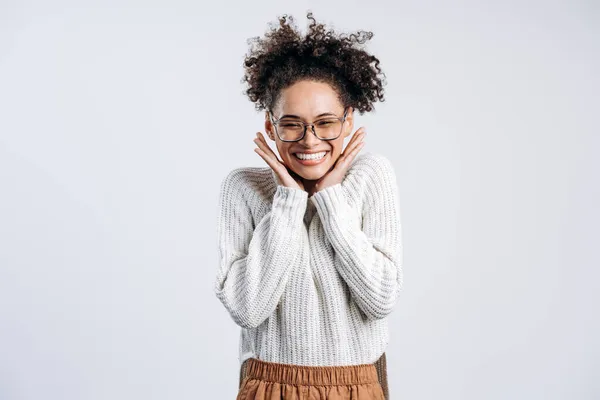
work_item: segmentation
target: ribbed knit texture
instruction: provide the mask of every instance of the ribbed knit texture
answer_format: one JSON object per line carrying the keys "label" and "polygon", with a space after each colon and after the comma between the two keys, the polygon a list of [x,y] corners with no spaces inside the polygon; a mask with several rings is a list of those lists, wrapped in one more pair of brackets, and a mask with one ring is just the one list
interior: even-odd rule
{"label": "ribbed knit texture", "polygon": [[218,234],[219,264],[214,289],[217,296],[241,330],[239,344],[239,363],[251,357],[270,362],[314,366],[338,366],[374,363],[384,352],[389,341],[387,317],[392,311],[403,285],[402,262],[403,254],[399,196],[395,173],[391,162],[381,154],[363,152],[356,157],[342,182],[316,192],[309,199],[307,191],[278,185],[271,167],[242,167],[230,171],[223,180],[219,197]]}

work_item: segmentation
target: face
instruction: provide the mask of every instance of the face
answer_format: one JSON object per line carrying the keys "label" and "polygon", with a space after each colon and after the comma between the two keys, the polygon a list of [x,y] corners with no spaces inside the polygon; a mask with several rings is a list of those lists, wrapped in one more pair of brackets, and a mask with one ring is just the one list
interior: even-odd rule
{"label": "face", "polygon": [[[309,126],[302,140],[295,142],[285,142],[280,140],[276,133],[275,128],[270,121],[268,110],[265,115],[265,130],[268,136],[275,142],[280,157],[284,164],[306,180],[317,180],[327,173],[335,163],[343,149],[344,139],[349,136],[353,128],[353,109],[349,107],[346,116],[346,120],[342,127],[342,133],[336,140],[322,140],[316,137]],[[327,83],[306,80],[302,80],[282,90],[278,103],[274,108],[272,117],[274,121],[285,115],[294,115],[307,124],[327,116],[343,117],[344,107],[340,101],[336,91]],[[318,163],[312,162],[310,166],[298,159],[295,154],[306,152],[320,152],[325,151],[325,155]]]}

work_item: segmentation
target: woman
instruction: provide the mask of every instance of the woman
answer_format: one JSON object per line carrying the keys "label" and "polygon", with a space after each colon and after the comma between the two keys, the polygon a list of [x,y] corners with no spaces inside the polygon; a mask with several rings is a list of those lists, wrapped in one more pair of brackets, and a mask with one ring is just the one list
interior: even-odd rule
{"label": "woman", "polygon": [[265,110],[265,133],[275,143],[281,162],[271,149],[262,133],[257,133],[255,151],[269,166],[236,168],[228,173],[221,185],[218,223],[219,267],[215,284],[215,293],[240,329],[239,360],[247,367],[236,399],[386,399],[387,394],[379,381],[374,363],[381,358],[388,343],[387,316],[391,313],[402,286],[402,253],[400,215],[397,183],[392,163],[381,154],[359,153],[364,144],[365,128],[358,129],[343,150],[343,141],[353,132],[354,110],[371,111],[374,100],[383,100],[382,77],[378,59],[358,47],[373,35],[362,31],[348,37],[336,35],[315,22],[310,11],[307,16],[312,22],[305,37],[300,35],[291,17],[283,16],[263,39],[257,38],[245,61],[247,94],[258,110]]}

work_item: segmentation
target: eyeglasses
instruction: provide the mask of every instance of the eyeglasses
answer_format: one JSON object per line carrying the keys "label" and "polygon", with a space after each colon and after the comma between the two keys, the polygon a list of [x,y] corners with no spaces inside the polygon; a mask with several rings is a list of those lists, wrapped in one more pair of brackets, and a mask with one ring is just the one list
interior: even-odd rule
{"label": "eyeglasses", "polygon": [[337,139],[342,133],[343,124],[346,119],[347,109],[346,107],[343,117],[325,117],[310,124],[296,120],[292,120],[286,117],[274,121],[272,118],[273,113],[269,111],[269,117],[280,140],[286,142],[294,142],[302,140],[306,133],[307,127],[310,126],[313,132],[319,139],[328,141]]}

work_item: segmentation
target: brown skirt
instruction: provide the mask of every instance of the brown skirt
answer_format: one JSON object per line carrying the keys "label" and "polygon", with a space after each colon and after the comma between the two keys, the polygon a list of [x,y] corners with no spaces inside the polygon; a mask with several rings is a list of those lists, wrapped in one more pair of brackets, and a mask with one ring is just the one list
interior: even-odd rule
{"label": "brown skirt", "polygon": [[384,392],[379,382],[376,368],[374,364],[365,364],[345,366],[324,366],[320,367],[275,363],[265,361],[254,358],[249,358],[246,373],[239,390],[236,400],[378,400],[385,400]]}

